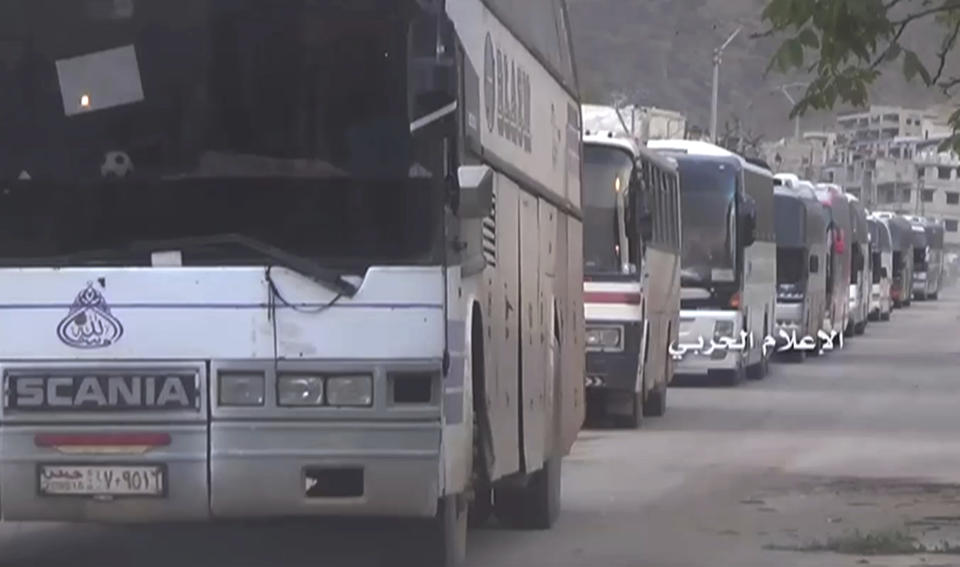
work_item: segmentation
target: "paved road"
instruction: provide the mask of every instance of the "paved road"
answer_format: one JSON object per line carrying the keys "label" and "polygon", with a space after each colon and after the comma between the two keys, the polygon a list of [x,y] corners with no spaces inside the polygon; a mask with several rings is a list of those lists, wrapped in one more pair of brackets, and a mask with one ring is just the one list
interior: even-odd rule
{"label": "paved road", "polygon": [[[960,565],[960,556],[934,554],[882,557],[811,552],[814,542],[847,541],[858,554],[863,540],[847,536],[857,531],[882,541],[899,534],[914,537],[922,544],[960,543],[960,349],[960,292],[953,290],[936,303],[917,303],[909,310],[896,312],[892,323],[871,323],[866,336],[847,343],[845,351],[801,364],[776,365],[767,380],[733,389],[671,389],[667,417],[648,421],[642,431],[585,430],[564,468],[564,515],[553,531],[522,533],[488,529],[470,533],[470,565],[480,567],[757,566]],[[324,523],[263,523],[254,525],[150,527],[44,526],[8,525],[0,528],[0,564],[28,567],[52,565],[203,567],[398,566],[409,564],[395,553],[398,535],[381,525],[357,524],[337,527]]]}

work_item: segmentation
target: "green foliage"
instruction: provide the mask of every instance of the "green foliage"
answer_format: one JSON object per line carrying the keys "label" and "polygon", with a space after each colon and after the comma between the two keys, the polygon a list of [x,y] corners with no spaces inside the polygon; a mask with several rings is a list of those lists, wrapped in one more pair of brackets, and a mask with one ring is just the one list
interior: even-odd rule
{"label": "green foliage", "polygon": [[[938,88],[948,93],[960,85],[960,77],[945,77],[947,63],[954,52],[960,33],[960,0],[770,0],[762,14],[769,28],[763,35],[775,35],[784,39],[772,58],[768,70],[776,69],[782,72],[797,70],[812,74],[813,78],[804,95],[793,109],[791,118],[811,110],[830,110],[839,102],[861,107],[868,103],[870,87],[884,70],[899,62],[900,69],[907,81],[919,81],[930,88]],[[924,19],[934,19],[942,30],[937,55],[933,61],[924,62],[917,53],[904,47],[900,41],[905,31],[913,24]],[[955,113],[949,120],[955,131],[954,137],[946,146],[960,150],[960,113]]]}

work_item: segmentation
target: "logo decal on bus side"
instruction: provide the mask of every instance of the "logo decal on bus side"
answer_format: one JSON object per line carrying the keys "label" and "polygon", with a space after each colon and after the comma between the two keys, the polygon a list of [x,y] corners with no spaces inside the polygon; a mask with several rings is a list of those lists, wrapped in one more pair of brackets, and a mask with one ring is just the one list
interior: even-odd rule
{"label": "logo decal on bus side", "polygon": [[124,332],[123,324],[113,315],[102,293],[95,288],[92,282],[88,282],[87,287],[77,295],[67,315],[60,323],[57,328],[57,335],[63,343],[74,348],[83,349],[96,349],[108,347],[119,341]]}
{"label": "logo decal on bus side", "polygon": [[515,57],[494,43],[492,36],[488,31],[485,42],[484,55],[484,104],[488,130],[507,140],[529,155],[533,149],[532,112],[532,87],[530,74]]}

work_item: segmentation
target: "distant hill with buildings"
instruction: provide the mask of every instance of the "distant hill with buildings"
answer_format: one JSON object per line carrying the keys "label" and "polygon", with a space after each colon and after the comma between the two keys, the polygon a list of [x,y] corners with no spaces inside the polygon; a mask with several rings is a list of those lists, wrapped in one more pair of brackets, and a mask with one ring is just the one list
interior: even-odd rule
{"label": "distant hill with buildings", "polygon": [[[790,104],[778,87],[799,79],[775,73],[764,76],[768,61],[778,44],[777,39],[755,39],[749,36],[762,30],[760,15],[766,0],[568,0],[570,9],[580,79],[587,102],[610,103],[619,95],[627,102],[675,110],[686,113],[690,127],[708,128],[712,70],[712,52],[741,21],[746,31],[727,49],[722,66],[720,127],[735,114],[743,121],[744,128],[769,140],[791,135],[794,128],[787,116]],[[897,67],[891,67],[873,91],[871,103],[923,108],[943,100],[935,91],[906,83]],[[928,36],[940,30],[917,28],[905,42],[928,54],[937,46]],[[833,115],[823,113],[805,117],[802,123],[803,130],[831,129],[836,124]]]}

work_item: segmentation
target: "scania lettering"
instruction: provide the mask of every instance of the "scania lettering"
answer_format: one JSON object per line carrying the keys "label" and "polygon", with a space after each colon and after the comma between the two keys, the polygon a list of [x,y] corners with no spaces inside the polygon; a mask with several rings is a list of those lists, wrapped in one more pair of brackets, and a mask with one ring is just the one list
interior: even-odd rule
{"label": "scania lettering", "polygon": [[661,416],[665,412],[667,388],[672,378],[668,353],[671,337],[676,334],[679,309],[679,193],[676,165],[638,145],[632,139],[589,132],[585,137],[584,187],[585,221],[584,285],[587,335],[587,411],[591,418],[611,417],[629,427],[638,427],[645,415]]}
{"label": "scania lettering", "polygon": [[740,351],[718,349],[709,355],[689,354],[676,363],[677,378],[738,383],[746,376],[757,380],[765,375],[772,352],[763,348],[764,339],[772,334],[775,319],[776,275],[776,236],[774,230],[774,191],[773,174],[765,167],[709,143],[681,140],[658,140],[648,142],[648,147],[674,158],[679,166],[683,225],[682,229],[681,318],[679,339],[680,343],[729,339],[737,343],[744,332],[748,338],[748,345]]}
{"label": "scania lettering", "polygon": [[16,410],[35,410],[42,411],[60,408],[72,411],[97,410],[189,409],[195,408],[199,400],[196,376],[55,376],[19,375],[11,371],[7,376],[8,391],[7,407]]}
{"label": "scania lettering", "polygon": [[0,418],[0,512],[7,521],[157,522],[260,517],[374,516],[418,520],[424,531],[407,563],[451,566],[465,557],[468,510],[478,522],[495,513],[502,525],[546,530],[559,513],[561,463],[585,418],[580,106],[564,1],[444,0],[267,1],[155,0],[44,2],[3,2],[0,29],[30,49],[0,46],[4,150],[0,154],[0,287],[6,308],[0,322],[0,368],[5,396]]}

